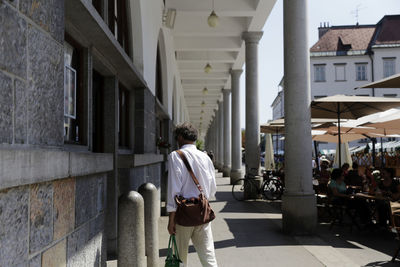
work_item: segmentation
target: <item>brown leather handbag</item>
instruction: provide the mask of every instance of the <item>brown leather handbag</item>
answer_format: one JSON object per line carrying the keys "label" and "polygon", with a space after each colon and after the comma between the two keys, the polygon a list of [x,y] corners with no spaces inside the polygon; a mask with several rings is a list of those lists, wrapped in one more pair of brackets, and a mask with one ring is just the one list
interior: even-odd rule
{"label": "brown leather handbag", "polygon": [[179,154],[188,170],[193,180],[200,192],[199,197],[186,199],[181,196],[175,196],[175,200],[177,204],[177,208],[175,218],[176,223],[182,226],[196,226],[204,224],[209,222],[215,219],[215,215],[214,212],[211,208],[207,199],[204,195],[203,190],[196,177],[195,176],[189,163],[183,152],[177,149],[177,153]]}

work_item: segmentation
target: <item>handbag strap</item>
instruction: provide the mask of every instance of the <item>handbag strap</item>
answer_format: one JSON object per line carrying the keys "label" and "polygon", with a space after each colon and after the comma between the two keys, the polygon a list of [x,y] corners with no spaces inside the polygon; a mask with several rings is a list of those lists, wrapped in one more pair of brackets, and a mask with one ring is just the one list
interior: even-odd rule
{"label": "handbag strap", "polygon": [[200,192],[201,193],[203,194],[203,190],[196,177],[192,170],[192,169],[186,157],[182,151],[181,150],[177,150],[177,152],[180,156],[189,172],[193,180]]}

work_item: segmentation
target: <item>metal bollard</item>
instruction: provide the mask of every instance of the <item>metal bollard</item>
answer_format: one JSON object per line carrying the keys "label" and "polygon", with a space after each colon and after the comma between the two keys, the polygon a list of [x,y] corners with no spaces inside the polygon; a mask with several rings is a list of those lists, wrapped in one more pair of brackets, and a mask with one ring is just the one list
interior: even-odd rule
{"label": "metal bollard", "polygon": [[123,195],[119,198],[118,207],[118,266],[127,267],[135,266],[140,267],[146,266],[145,247],[144,222],[144,202],[142,197],[138,192],[130,191],[127,195]]}
{"label": "metal bollard", "polygon": [[140,186],[138,191],[142,195],[144,199],[145,229],[145,248],[147,259],[147,267],[159,267],[159,260],[158,227],[158,223],[160,211],[160,206],[157,188],[153,184],[149,183],[145,183]]}

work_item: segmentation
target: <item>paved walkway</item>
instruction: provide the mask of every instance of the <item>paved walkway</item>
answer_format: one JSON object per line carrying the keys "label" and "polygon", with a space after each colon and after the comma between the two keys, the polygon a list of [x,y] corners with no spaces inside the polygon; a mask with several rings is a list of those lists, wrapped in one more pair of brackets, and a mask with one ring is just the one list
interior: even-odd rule
{"label": "paved walkway", "polygon": [[[391,258],[391,254],[396,246],[392,236],[386,232],[359,232],[355,229],[351,234],[348,228],[343,229],[339,227],[329,230],[326,225],[319,225],[318,236],[312,237],[295,237],[284,235],[281,231],[281,223],[280,202],[257,201],[241,202],[235,201],[232,197],[228,178],[217,177],[218,190],[215,201],[211,204],[218,217],[212,223],[217,259],[220,267],[227,267],[244,266],[249,267],[274,266],[399,266],[400,261],[396,264],[387,263]],[[160,266],[163,266],[167,249],[168,235],[166,228],[168,217],[160,217]],[[193,267],[201,267],[195,249],[191,245],[189,249],[188,266]]]}

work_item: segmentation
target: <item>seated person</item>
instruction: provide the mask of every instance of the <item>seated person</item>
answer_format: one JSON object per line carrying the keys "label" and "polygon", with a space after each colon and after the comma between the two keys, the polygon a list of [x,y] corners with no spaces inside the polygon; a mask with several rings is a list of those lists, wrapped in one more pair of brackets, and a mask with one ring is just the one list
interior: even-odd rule
{"label": "seated person", "polygon": [[335,204],[344,204],[345,202],[345,198],[349,198],[349,195],[346,194],[347,190],[346,185],[344,181],[343,173],[342,169],[337,168],[332,171],[331,178],[328,184],[329,192],[331,193],[330,196],[332,198],[332,202]]}
{"label": "seated person", "polygon": [[[382,180],[378,187],[376,191],[376,195],[381,195],[388,198],[392,201],[396,201],[400,199],[400,186],[399,182],[393,179],[394,175],[394,169],[390,168],[384,168],[381,172],[381,176]],[[385,227],[390,219],[390,207],[388,202],[383,200],[379,200],[375,203],[377,204],[378,217],[378,221],[379,225]]]}
{"label": "seated person", "polygon": [[344,163],[341,168],[344,176],[345,178],[348,174],[350,165],[348,163]]}
{"label": "seated person", "polygon": [[375,178],[373,174],[373,170],[372,167],[368,166],[365,169],[364,176],[363,178],[367,185],[369,189],[370,194],[371,193],[375,192],[375,190],[377,186]]}
{"label": "seated person", "polygon": [[394,177],[394,169],[390,168],[384,168],[381,172],[381,176],[382,180],[378,187],[380,190],[383,196],[389,197],[391,201],[396,201],[400,199],[400,185],[398,181],[393,179]]}
{"label": "seated person", "polygon": [[357,213],[363,223],[369,224],[371,221],[369,210],[367,204],[365,200],[354,198],[348,194],[348,190],[344,181],[344,177],[342,169],[337,168],[332,171],[331,179],[328,185],[329,190],[331,199],[333,204],[340,205],[345,205],[350,209],[354,209]]}
{"label": "seated person", "polygon": [[352,171],[351,169],[345,177],[345,181],[346,185],[355,186],[362,188],[364,183],[363,179],[359,174],[358,168],[358,164],[355,162],[353,162],[352,167]]}
{"label": "seated person", "polygon": [[321,162],[320,168],[321,166],[321,168],[319,176],[319,184],[322,184],[327,185],[329,181],[331,175],[329,170],[328,169],[330,163],[329,160],[325,159],[322,159]]}

